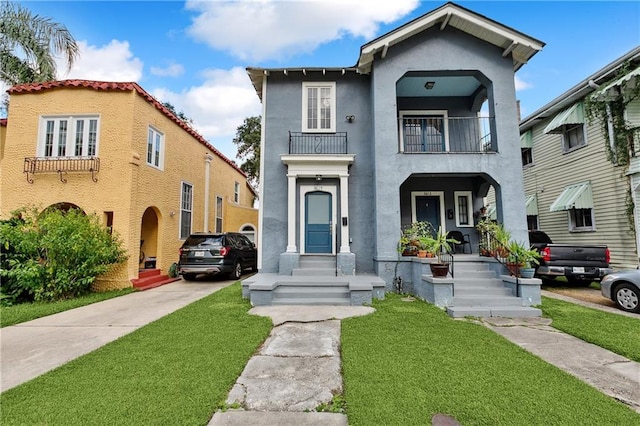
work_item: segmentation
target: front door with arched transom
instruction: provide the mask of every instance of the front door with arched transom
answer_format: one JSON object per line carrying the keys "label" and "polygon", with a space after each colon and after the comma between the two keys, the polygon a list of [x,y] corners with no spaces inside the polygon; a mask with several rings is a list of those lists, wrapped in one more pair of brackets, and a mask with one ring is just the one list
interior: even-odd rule
{"label": "front door with arched transom", "polygon": [[319,191],[305,193],[305,253],[332,253],[332,197],[331,193]]}

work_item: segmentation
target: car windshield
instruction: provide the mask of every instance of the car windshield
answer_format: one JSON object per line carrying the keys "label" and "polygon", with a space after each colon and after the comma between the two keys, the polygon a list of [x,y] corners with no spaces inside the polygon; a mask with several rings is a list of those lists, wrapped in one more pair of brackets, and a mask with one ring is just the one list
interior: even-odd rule
{"label": "car windshield", "polygon": [[185,241],[185,246],[223,246],[223,236],[191,236]]}

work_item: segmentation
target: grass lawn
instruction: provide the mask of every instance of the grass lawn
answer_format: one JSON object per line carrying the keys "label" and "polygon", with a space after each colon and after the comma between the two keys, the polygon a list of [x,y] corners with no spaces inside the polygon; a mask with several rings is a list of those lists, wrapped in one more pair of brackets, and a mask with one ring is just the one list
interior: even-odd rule
{"label": "grass lawn", "polygon": [[270,319],[247,314],[249,302],[241,298],[241,286],[236,283],[131,333],[99,349],[0,395],[0,425],[48,424],[53,425],[205,425],[219,404],[225,400],[230,389],[257,348],[267,337],[272,327]]}
{"label": "grass lawn", "polygon": [[627,407],[568,374],[532,355],[481,325],[468,321],[453,320],[441,310],[422,301],[404,302],[397,294],[386,294],[386,300],[374,302],[376,313],[363,317],[348,319],[342,322],[342,354],[345,397],[350,425],[429,425],[433,414],[443,413],[453,416],[463,425],[599,425],[640,424],[640,416]]}
{"label": "grass lawn", "polygon": [[130,293],[135,290],[131,288],[126,289],[106,292],[97,292],[88,294],[84,296],[72,299],[46,303],[42,302],[27,303],[10,306],[0,306],[0,327],[4,327],[28,321],[61,312]]}
{"label": "grass lawn", "polygon": [[607,349],[613,352],[640,363],[640,319],[615,314],[543,296],[541,308],[544,316],[553,318],[553,327],[588,342]]}

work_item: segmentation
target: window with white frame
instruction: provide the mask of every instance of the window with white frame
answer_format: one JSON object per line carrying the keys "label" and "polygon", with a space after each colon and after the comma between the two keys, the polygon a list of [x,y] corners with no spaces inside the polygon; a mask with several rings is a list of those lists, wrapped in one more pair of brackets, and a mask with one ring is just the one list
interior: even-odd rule
{"label": "window with white frame", "polygon": [[148,127],[147,152],[147,164],[157,168],[162,169],[163,167],[164,141],[164,134],[152,127]]}
{"label": "window with white frame", "polygon": [[43,157],[88,157],[97,156],[98,151],[99,119],[98,115],[89,115],[85,116],[64,116],[50,117],[46,116],[41,118],[41,127],[38,148],[38,156]]}
{"label": "window with white frame", "polygon": [[538,230],[539,228],[538,219],[538,215],[527,215],[527,226],[528,230]]}
{"label": "window with white frame", "polygon": [[252,243],[255,243],[255,228],[250,225],[246,225],[242,227],[240,232],[246,236]]}
{"label": "window with white frame", "polygon": [[563,151],[569,151],[582,146],[586,145],[586,141],[584,128],[584,124],[574,124],[563,126],[562,132],[563,144]]}
{"label": "window with white frame", "polygon": [[240,184],[239,182],[235,182],[234,185],[234,201],[237,205],[240,201]]}
{"label": "window with white frame", "polygon": [[448,150],[448,112],[445,110],[439,111],[400,111],[400,138],[401,152],[408,153],[431,152],[444,152]]}
{"label": "window with white frame", "polygon": [[302,132],[336,132],[336,82],[302,82],[303,93],[302,100]]}
{"label": "window with white frame", "polygon": [[532,148],[521,148],[522,161],[522,165],[525,166],[529,165],[533,163],[532,152]]}
{"label": "window with white frame", "polygon": [[192,219],[193,197],[193,188],[191,184],[182,181],[181,192],[181,200],[180,223],[180,239],[186,239],[191,234]]}
{"label": "window with white frame", "polygon": [[456,227],[470,227],[474,226],[473,222],[472,201],[472,191],[454,191],[455,205],[455,209]]}
{"label": "window with white frame", "polygon": [[569,230],[573,232],[578,232],[591,231],[595,230],[593,213],[593,209],[589,208],[584,208],[580,209],[574,208],[569,210]]}
{"label": "window with white frame", "polygon": [[216,199],[216,211],[215,232],[218,233],[223,232],[223,199],[221,196],[217,196]]}

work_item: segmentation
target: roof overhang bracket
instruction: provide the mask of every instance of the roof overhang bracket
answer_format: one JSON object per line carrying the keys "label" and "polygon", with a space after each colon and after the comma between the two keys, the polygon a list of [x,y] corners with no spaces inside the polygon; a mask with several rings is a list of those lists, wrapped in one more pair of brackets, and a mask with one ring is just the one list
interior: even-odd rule
{"label": "roof overhang bracket", "polygon": [[452,13],[447,13],[447,14],[442,23],[440,27],[440,30],[445,30],[443,29],[447,26],[452,15]]}
{"label": "roof overhang bracket", "polygon": [[383,47],[381,55],[381,59],[384,59],[386,56],[388,51],[389,45],[389,43],[386,43]]}
{"label": "roof overhang bracket", "polygon": [[502,56],[503,57],[505,57],[509,55],[518,44],[516,41],[512,41],[510,45],[503,51]]}

